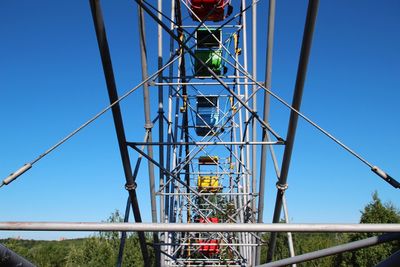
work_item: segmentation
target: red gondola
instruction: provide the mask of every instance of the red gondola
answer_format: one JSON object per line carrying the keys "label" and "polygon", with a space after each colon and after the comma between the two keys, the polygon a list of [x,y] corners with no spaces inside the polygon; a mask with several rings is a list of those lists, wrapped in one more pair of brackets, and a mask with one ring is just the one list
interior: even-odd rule
{"label": "red gondola", "polygon": [[[194,14],[190,14],[195,21],[201,20],[212,21],[218,22],[216,21],[221,21],[226,17],[229,16],[232,11],[232,7],[230,5],[230,0],[186,0],[188,5],[190,7]],[[225,9],[228,5],[227,15],[225,16]]]}
{"label": "red gondola", "polygon": [[[207,256],[211,256],[219,253],[219,241],[216,239],[211,239],[209,240],[199,240],[200,246],[199,251],[203,253],[203,254]],[[208,218],[208,220],[212,223],[219,223],[219,219],[215,217]],[[201,218],[199,218],[199,223],[207,223],[205,219]]]}
{"label": "red gondola", "polygon": [[213,240],[200,241],[200,247],[199,251],[208,256],[214,255],[218,253],[219,253],[219,247],[218,240],[216,239],[211,239]]}

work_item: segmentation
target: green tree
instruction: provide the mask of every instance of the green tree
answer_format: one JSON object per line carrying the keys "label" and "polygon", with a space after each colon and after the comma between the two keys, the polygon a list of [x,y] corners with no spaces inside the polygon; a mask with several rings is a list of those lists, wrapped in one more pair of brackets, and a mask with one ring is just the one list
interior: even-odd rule
{"label": "green tree", "polygon": [[[103,266],[101,267],[115,266],[117,259],[120,241],[120,232],[100,232],[85,240],[82,245],[77,245],[71,248],[67,257],[65,266],[70,267],[81,267],[85,266],[92,267]],[[129,234],[126,240],[123,258],[123,265],[127,267],[139,267],[144,266],[139,246],[139,240],[136,234]],[[124,222],[117,209],[107,220],[107,222]],[[152,251],[149,247],[149,251],[152,261],[154,257]]]}
{"label": "green tree", "polygon": [[[335,258],[336,266],[345,266],[364,267],[375,266],[376,264],[390,256],[391,254],[400,249],[400,241],[395,242],[390,242],[375,246],[339,255]],[[362,212],[360,223],[400,223],[400,214],[398,209],[391,203],[382,203],[377,192],[374,192],[371,202],[367,204]],[[378,234],[376,233],[355,233],[349,235],[349,242],[364,239]]]}

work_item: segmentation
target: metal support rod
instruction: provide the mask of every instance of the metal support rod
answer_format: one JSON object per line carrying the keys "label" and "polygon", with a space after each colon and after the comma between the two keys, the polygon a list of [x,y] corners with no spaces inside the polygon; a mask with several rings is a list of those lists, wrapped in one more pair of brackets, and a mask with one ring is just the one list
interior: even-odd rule
{"label": "metal support rod", "polygon": [[176,56],[178,53],[174,53],[163,67],[151,75],[145,80],[141,82],[125,93],[115,101],[111,103],[95,115],[88,120],[59,141],[45,151],[34,159],[29,163],[27,163],[16,171],[8,176],[1,182],[0,186],[1,187],[10,183],[23,174],[31,168],[42,159],[54,151],[77,134],[78,133],[96,120],[101,116],[125,99],[144,84],[152,79],[156,78],[158,74],[171,65],[182,56]]}
{"label": "metal support rod", "polygon": [[35,265],[30,262],[23,257],[1,244],[0,245],[0,266],[9,266],[28,267],[35,267]]}
{"label": "metal support rod", "polygon": [[[295,255],[293,240],[292,234],[291,232],[287,232],[287,238],[288,242],[289,254],[290,257],[294,257]],[[282,199],[285,223],[289,224],[289,216],[286,201],[286,199],[285,194]],[[292,264],[292,267],[297,267],[296,264]]]}
{"label": "metal support rod", "polygon": [[[122,267],[123,257],[123,256],[127,234],[126,232],[121,232],[120,244],[118,254],[116,267]],[[129,221],[130,207],[130,199],[128,195],[126,206],[124,217],[124,223],[126,223]]]}
{"label": "metal support rod", "polygon": [[375,267],[398,267],[400,260],[400,250],[399,250],[386,259],[377,264]]}
{"label": "metal support rod", "polygon": [[[118,95],[113,70],[111,58],[108,45],[103,17],[99,0],[90,0],[90,4],[99,48],[101,56],[104,74],[105,76],[110,103],[115,103],[118,99]],[[126,187],[128,190],[136,222],[140,222],[142,221],[136,193],[135,189],[136,185],[132,175],[132,170],[127,146],[121,111],[118,103],[112,107],[112,111],[118,142],[126,183]],[[146,239],[143,233],[138,233],[143,259],[146,264],[150,264],[150,261],[146,243]]]}
{"label": "metal support rod", "polygon": [[[277,179],[279,180],[280,172],[277,159],[276,158],[274,148],[275,147],[271,146],[269,148],[271,155],[271,157],[276,174]],[[287,232],[288,241],[289,253],[290,257],[294,257],[295,253],[293,243],[292,234],[291,232]],[[289,223],[289,217],[287,205],[286,201],[286,197],[284,194],[282,198],[282,203],[285,219],[285,223]],[[269,139],[269,133],[267,133],[267,142]],[[292,264],[292,267],[296,267],[296,264]]]}
{"label": "metal support rod", "polygon": [[[164,116],[164,102],[163,85],[161,84],[162,80],[162,71],[158,77],[158,82],[160,83],[158,86],[158,103],[159,101],[158,107],[159,127],[159,143],[160,141],[159,150],[159,161],[161,166],[164,166],[164,146],[160,144],[164,141],[164,120],[162,119]],[[162,55],[163,55],[162,50],[162,30],[161,26],[158,26],[158,70],[162,67],[163,62]],[[164,199],[160,197],[160,222],[164,222]],[[160,187],[164,184],[164,174],[160,169],[159,175],[159,179]],[[162,0],[158,0],[159,19],[163,18],[162,17],[161,13],[162,11]]]}
{"label": "metal support rod", "polygon": [[[143,9],[138,5],[138,20],[140,49],[141,53],[140,53],[142,72],[142,80],[146,80],[148,78],[147,59],[146,37],[144,15]],[[153,126],[151,118],[150,103],[150,98],[149,89],[148,83],[144,83],[143,86],[144,115],[145,117],[145,129],[147,130],[148,138],[147,142],[152,142],[152,134],[151,130]],[[155,191],[155,184],[154,165],[148,161],[149,186],[150,194],[151,210],[152,222],[155,223],[157,222],[157,210]],[[160,251],[159,247],[155,247],[156,261],[156,266],[160,266]],[[150,157],[153,157],[153,146],[147,146],[147,152]],[[153,243],[159,243],[159,239],[157,233],[153,233]],[[159,121],[162,121],[162,118],[159,118]]]}
{"label": "metal support rod", "polygon": [[[238,70],[245,75],[245,77],[253,82],[258,86],[266,91],[277,100],[292,111],[314,127],[349,153],[358,159],[370,168],[372,172],[373,172],[395,188],[400,189],[400,183],[394,178],[377,166],[374,166],[359,154],[346,145],[341,141],[330,133],[321,127],[316,123],[299,111],[294,108],[284,100],[275,93],[268,89],[262,84],[253,79],[249,74],[242,70],[238,69]],[[223,59],[227,63],[232,66],[235,66],[231,63]]]}
{"label": "metal support rod", "polygon": [[[252,2],[252,74],[254,79],[257,80],[257,8],[256,1],[254,0]],[[257,147],[253,146],[252,148],[251,146],[252,158],[251,162],[252,166],[252,170],[251,181],[252,181],[251,190],[252,192],[256,192],[257,182]],[[252,136],[251,140],[256,142],[257,138],[257,126],[256,121],[253,116],[253,119],[251,120],[252,132]],[[257,94],[254,93],[258,90],[256,85],[252,85],[252,91],[254,95],[252,100],[253,100],[252,106],[254,111],[257,112]],[[253,247],[251,250],[251,264],[254,265],[257,260],[257,252],[256,254],[257,247]],[[256,222],[256,211],[257,213],[256,201],[252,201],[252,217],[251,219],[253,223]]]}
{"label": "metal support rod", "polygon": [[[158,103],[159,133],[158,131],[159,138],[159,142],[164,142],[164,95],[162,81],[163,73],[161,72],[158,77],[158,82],[160,83],[158,86]],[[163,50],[162,27],[158,26],[157,30],[158,44],[158,69],[162,69],[163,60],[162,55],[163,57]],[[160,222],[165,223],[165,196],[160,196],[159,204],[160,208]],[[159,162],[161,166],[165,167],[164,160],[164,146],[159,144]],[[164,173],[160,168],[159,173],[159,185],[160,187],[164,186]],[[158,3],[157,8],[159,12],[158,18],[162,21],[162,0],[158,0],[157,3]],[[164,264],[165,255],[161,251],[162,249],[160,248],[160,267],[162,262]],[[161,235],[159,239],[162,241],[165,240],[165,236]]]}
{"label": "metal support rod", "polygon": [[[172,120],[172,110],[173,106],[172,101],[172,91],[171,87],[168,87],[169,91],[168,98],[168,116],[167,120],[168,124],[167,131],[167,142],[171,142],[173,137]],[[174,202],[173,203],[174,198],[167,195],[166,198],[165,205],[166,219],[165,223],[173,222]],[[166,169],[170,172],[171,166],[172,146],[167,146],[166,159]],[[174,233],[165,232],[164,243],[175,242],[175,237]],[[172,37],[169,38],[170,51],[170,55],[174,54],[174,41]],[[171,13],[170,17],[173,18],[176,16],[174,14],[175,10],[174,5],[174,1],[171,1]],[[170,187],[166,186],[165,192],[168,193],[173,192],[174,188],[173,182],[172,184],[171,182]],[[166,248],[165,255],[171,255],[173,247],[169,246]],[[171,65],[168,72],[169,77],[173,77],[173,66]],[[176,105],[177,111],[179,108],[179,101],[176,101]],[[165,179],[169,181],[169,176],[165,174]],[[173,22],[171,22],[170,27],[173,28]],[[170,83],[171,81],[169,78],[168,80]]]}
{"label": "metal support rod", "polygon": [[[185,154],[185,162],[188,158],[190,153],[190,148],[188,144],[189,142],[189,129],[188,125],[189,125],[188,109],[186,108],[183,113],[182,124],[183,130],[182,128],[182,133],[186,144],[184,145],[185,149],[184,156]],[[181,0],[175,0],[175,14],[176,20],[178,36],[177,36],[179,40],[184,40],[185,38],[183,30],[180,26],[182,25]],[[186,83],[186,63],[185,56],[182,56],[181,61],[179,67],[180,80],[184,83]],[[185,183],[190,187],[190,176],[189,174],[190,170],[190,166],[186,163],[184,166],[185,172]],[[183,84],[182,89],[182,93],[184,98],[183,101],[183,106],[187,105],[187,99],[185,99],[187,96],[187,86]],[[187,222],[190,222],[191,213],[190,206],[187,210]],[[181,47],[179,49],[181,54],[184,55],[184,48],[180,43]],[[187,188],[187,193],[189,192],[189,188]],[[157,24],[160,26],[161,28],[161,24]]]}
{"label": "metal support rod", "polygon": [[[240,12],[242,15],[239,20],[239,24],[241,24],[242,28],[243,42],[242,46],[243,50],[243,65],[244,69],[248,70],[247,27],[247,12],[243,12],[246,5],[246,0],[241,0]],[[239,139],[245,141],[249,141],[249,137],[246,130],[248,125],[249,114],[248,110],[245,110],[244,115],[240,105],[238,109],[232,113],[232,118],[235,113],[239,111]],[[247,186],[246,186],[249,176],[246,170],[246,174],[243,178],[242,187],[238,188],[238,192],[243,193],[243,197],[236,196],[237,202],[234,208],[237,210],[239,206],[243,206],[247,201],[246,193],[248,195]],[[240,147],[239,151],[240,162],[247,162],[247,166],[249,160],[249,156],[248,151],[249,147]],[[243,95],[246,101],[249,101],[248,92],[248,80],[246,77],[243,81],[247,84],[243,86]],[[240,247],[239,249],[242,256],[247,259],[249,258],[249,254],[248,247]],[[248,238],[248,234],[244,233],[239,235],[239,242],[245,243],[249,243]],[[233,75],[239,77],[239,61],[235,59],[234,67],[235,71]],[[245,213],[243,209],[240,209],[238,213],[238,220],[244,222],[245,220]],[[237,91],[240,96],[241,94],[241,86],[237,84]],[[243,123],[243,114],[246,122],[245,129],[244,131],[242,125]],[[238,59],[238,56],[236,52],[236,59]],[[235,78],[237,83],[239,78]]]}
{"label": "metal support rod", "polygon": [[[276,4],[275,0],[270,0],[269,3],[268,24],[267,43],[266,59],[265,80],[265,84],[266,88],[271,89],[272,73],[273,44],[274,42],[275,16],[275,8]],[[262,223],[263,221],[264,205],[265,183],[266,169],[266,164],[268,145],[262,145],[261,148],[260,171],[259,186],[258,215],[257,222]],[[265,90],[264,93],[263,120],[267,122],[269,121],[270,97],[269,93]],[[261,247],[257,247],[256,256],[256,265],[260,264],[261,252]],[[262,136],[262,141],[267,143],[268,139],[268,132],[263,129]]]}
{"label": "metal support rod", "polygon": [[[297,75],[295,88],[293,97],[292,106],[295,110],[300,110],[302,97],[305,81],[307,71],[307,67],[311,49],[312,41],[318,9],[319,0],[309,0],[309,2],[306,19],[300,56]],[[281,170],[277,193],[273,218],[273,223],[279,222],[282,208],[282,197],[285,191],[288,174],[295,137],[298,119],[298,114],[292,111],[291,112],[283,157]],[[276,244],[277,233],[271,233],[270,241],[267,256],[267,262],[272,260]]]}
{"label": "metal support rod", "polygon": [[[123,255],[127,233],[122,231],[121,236],[119,250],[117,261],[117,267],[122,267]],[[128,195],[126,206],[124,217],[124,221],[126,224],[129,220],[131,201],[130,197]],[[142,158],[140,154],[136,162],[135,168],[133,174],[133,179],[136,183],[136,180],[139,170]],[[148,137],[148,131],[147,131],[144,138],[144,141],[146,141]],[[143,146],[142,149],[144,148]]]}
{"label": "metal support rod", "polygon": [[[206,82],[184,82],[186,83],[180,82],[152,82],[151,85],[156,85],[154,86],[162,85],[175,86],[180,85],[184,85],[203,86],[216,85],[220,85],[220,83],[216,82],[208,82],[204,81]],[[253,82],[224,82],[228,85],[254,85],[257,83]],[[221,96],[223,96],[222,94]]]}
{"label": "metal support rod", "polygon": [[139,146],[143,145],[150,146],[157,146],[161,145],[163,146],[174,145],[172,146],[181,145],[190,145],[194,146],[205,145],[238,145],[242,146],[251,145],[281,145],[285,144],[281,141],[257,141],[253,142],[249,141],[250,142],[232,141],[233,142],[227,141],[199,141],[197,142],[150,142],[152,143],[144,142],[128,142],[126,143],[130,146]]}
{"label": "metal support rod", "polygon": [[[257,80],[257,7],[256,2],[257,1],[253,0],[252,5],[252,71],[253,79]],[[252,162],[251,160],[252,168],[252,192],[256,192],[257,178],[256,180],[257,174],[257,147],[252,147]],[[252,131],[252,141],[257,141],[257,126],[256,122],[253,117],[251,121]],[[257,112],[257,94],[255,93],[258,89],[256,85],[253,85],[252,90],[254,95],[252,100],[253,100],[252,106],[254,111]],[[256,202],[253,202],[252,209],[253,213],[252,218],[252,222],[256,222]],[[252,253],[254,257],[256,253]],[[265,119],[262,120],[266,121]]]}
{"label": "metal support rod", "polygon": [[0,230],[15,231],[116,231],[139,232],[163,232],[167,231],[176,232],[263,232],[352,232],[362,232],[391,233],[400,232],[400,224],[284,224],[280,223],[272,224],[229,223],[192,223],[188,224],[184,223],[109,223],[87,222],[0,222]]}
{"label": "metal support rod", "polygon": [[356,250],[367,247],[377,245],[383,243],[392,241],[400,239],[400,233],[388,233],[390,234],[385,234],[357,241],[328,248],[312,252],[281,260],[261,265],[257,267],[271,267],[286,266],[291,264],[304,262],[341,253]]}

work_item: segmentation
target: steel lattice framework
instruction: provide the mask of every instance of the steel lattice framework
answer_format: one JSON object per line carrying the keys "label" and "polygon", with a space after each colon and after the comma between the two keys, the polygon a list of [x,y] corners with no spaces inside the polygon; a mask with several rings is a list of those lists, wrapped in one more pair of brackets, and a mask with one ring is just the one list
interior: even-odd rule
{"label": "steel lattice framework", "polygon": [[[129,195],[123,225],[83,224],[0,224],[0,229],[27,230],[116,230],[122,232],[117,266],[122,266],[122,258],[127,231],[138,231],[141,250],[145,266],[151,265],[145,231],[153,232],[153,245],[157,266],[260,266],[261,245],[267,243],[260,234],[266,229],[273,229],[269,242],[267,260],[273,260],[277,231],[357,231],[357,226],[332,226],[276,225],[281,218],[282,207],[286,223],[288,218],[285,196],[290,161],[299,117],[305,120],[361,161],[382,178],[396,188],[400,187],[398,182],[379,168],[371,164],[300,112],[301,102],[319,1],[315,0],[309,1],[292,104],[288,104],[271,90],[272,58],[274,36],[275,0],[269,0],[267,51],[265,62],[265,76],[261,82],[257,75],[257,4],[262,0],[173,0],[164,4],[159,0],[157,6],[142,0],[134,0],[138,8],[138,18],[142,82],[120,98],[117,93],[104,23],[99,0],[89,0],[108,89],[110,105],[94,117],[37,158],[6,178],[0,186],[6,185],[31,168],[35,163],[58,147],[108,110],[112,110],[126,182],[125,187]],[[139,88],[143,88],[145,123],[144,137],[142,141],[127,141],[119,102]],[[281,266],[398,239],[398,234],[389,234],[295,257],[291,233],[287,232],[291,258],[264,266]],[[277,193],[272,227],[263,223],[266,158],[269,150],[277,177]],[[152,224],[140,224],[142,220],[136,192],[136,180],[142,160],[148,160],[148,175],[150,184]],[[269,108],[270,97],[275,98],[291,111],[285,139],[269,124]],[[158,56],[158,70],[149,76],[148,72],[145,15],[157,24]],[[151,118],[150,88],[158,89],[157,118]],[[395,233],[399,228],[382,225],[361,228],[365,231],[384,230]],[[274,146],[284,146],[283,160],[279,163],[274,152]],[[130,158],[129,149],[136,151],[138,156],[134,167]],[[131,207],[134,215],[135,224],[128,224]],[[261,111],[257,110],[260,95],[263,102]],[[248,25],[247,15],[253,21]],[[158,140],[152,137],[156,131]],[[261,157],[257,159],[259,149]]]}

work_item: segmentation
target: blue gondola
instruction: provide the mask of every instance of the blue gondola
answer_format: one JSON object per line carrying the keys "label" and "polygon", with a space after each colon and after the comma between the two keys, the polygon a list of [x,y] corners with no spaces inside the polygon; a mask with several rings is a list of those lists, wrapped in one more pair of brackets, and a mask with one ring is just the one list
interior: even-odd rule
{"label": "blue gondola", "polygon": [[206,136],[211,130],[210,136],[217,135],[219,130],[217,126],[219,122],[219,103],[218,96],[197,96],[197,106],[196,127],[195,125],[196,134],[200,136]]}

